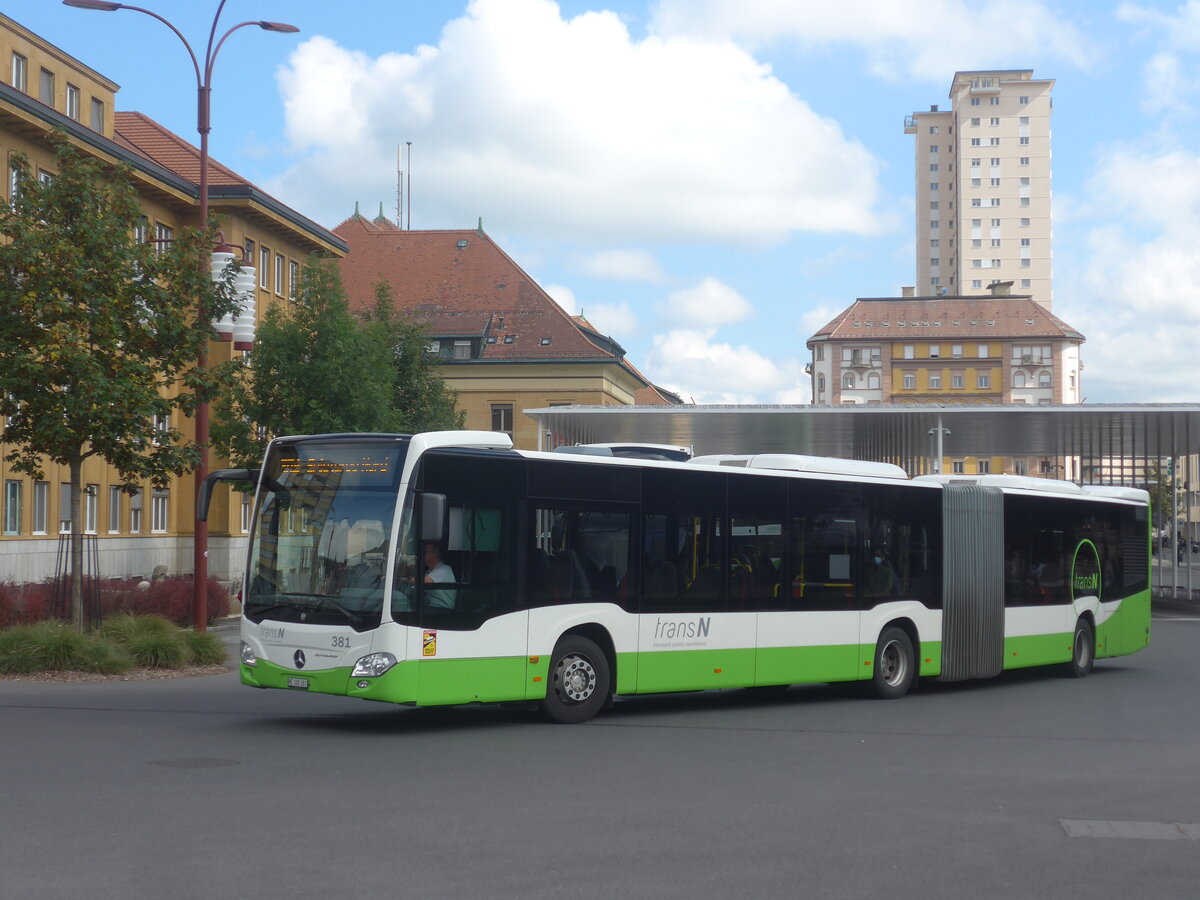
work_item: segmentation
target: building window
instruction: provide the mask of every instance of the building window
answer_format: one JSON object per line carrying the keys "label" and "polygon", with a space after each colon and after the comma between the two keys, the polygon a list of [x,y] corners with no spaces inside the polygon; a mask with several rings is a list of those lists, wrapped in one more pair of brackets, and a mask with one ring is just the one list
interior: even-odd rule
{"label": "building window", "polygon": [[931,201],[929,204],[929,208],[931,211],[935,211],[939,210],[939,201]]}
{"label": "building window", "polygon": [[155,250],[160,255],[166,253],[170,244],[174,238],[174,232],[172,227],[160,223],[156,223],[155,230],[156,237],[155,242]]}
{"label": "building window", "polygon": [[27,80],[28,62],[26,57],[13,51],[11,62],[11,84],[14,88],[23,92],[27,91]]}
{"label": "building window", "polygon": [[1000,178],[990,178],[990,187],[1000,187]]}
{"label": "building window", "polygon": [[1019,144],[1026,147],[1029,143],[1029,136],[1020,136],[1019,139]]}
{"label": "building window", "polygon": [[1030,207],[1030,198],[1026,197],[1021,197],[1019,206],[1024,207]]}
{"label": "building window", "polygon": [[1000,117],[991,117],[989,121],[989,125],[993,127],[999,126],[1000,122]]}
{"label": "building window", "polygon": [[1030,158],[1026,156],[1024,157],[1019,157],[1019,166],[1028,166],[1030,163]]}
{"label": "building window", "polygon": [[931,230],[937,230],[939,227],[939,220],[930,220],[929,226]]}
{"label": "building window", "polygon": [[64,483],[60,485],[60,501],[59,530],[60,534],[71,534],[72,528],[71,488],[70,484]]}
{"label": "building window", "polygon": [[73,120],[78,121],[80,117],[80,108],[81,94],[78,86],[68,83],[66,89],[66,115]]}
{"label": "building window", "polygon": [[169,430],[170,428],[170,419],[169,415],[155,415],[153,418],[153,426],[154,434],[153,441],[156,446],[165,446],[170,444]]}
{"label": "building window", "polygon": [[512,404],[491,404],[491,431],[500,432],[507,434],[511,437],[513,432],[513,408]]}
{"label": "building window", "polygon": [[271,252],[266,246],[260,248],[259,263],[259,287],[265,290],[270,290],[270,268]]}
{"label": "building window", "polygon": [[867,377],[867,388],[876,390],[880,388],[880,378],[879,374],[875,372],[870,372]]}
{"label": "building window", "polygon": [[929,344],[929,358],[934,359],[940,358],[940,344]]}
{"label": "building window", "polygon": [[977,197],[976,197],[971,199],[970,203],[971,207],[982,207],[982,199]]}
{"label": "building window", "polygon": [[817,384],[818,393],[823,394],[826,389],[826,382],[825,375],[822,373],[818,375]]}
{"label": "building window", "polygon": [[978,117],[972,117],[969,121],[969,125],[973,127],[978,127],[981,123],[981,119]]}
{"label": "building window", "polygon": [[976,97],[970,97],[970,106],[980,106],[980,98]]}
{"label": "building window", "polygon": [[932,154],[936,154],[938,151],[938,145],[930,145],[929,152]]}
{"label": "building window", "polygon": [[973,279],[971,282],[971,287],[974,289],[982,289],[982,280],[978,279]]}
{"label": "building window", "polygon": [[289,299],[296,300],[300,277],[300,272],[299,263],[292,260],[289,264]]}
{"label": "building window", "polygon": [[905,373],[903,377],[903,385],[904,389],[915,389],[916,385],[916,377],[914,373]]}
{"label": "building window", "polygon": [[453,342],[452,357],[450,358],[461,360],[471,358],[471,342],[468,340],[457,340]]}
{"label": "building window", "polygon": [[935,163],[931,163],[933,164],[929,164],[929,170],[931,173],[935,173],[939,171],[939,164]]}
{"label": "building window", "polygon": [[951,385],[953,389],[962,389],[964,386],[964,376],[960,373],[954,373],[950,376],[952,380]]}
{"label": "building window", "polygon": [[928,131],[929,134],[938,134],[939,130],[938,126],[929,126]]}
{"label": "building window", "polygon": [[240,529],[242,533],[249,533],[251,529],[252,515],[252,507],[253,495],[249,493],[242,493],[240,507]]}
{"label": "building window", "polygon": [[1020,279],[1020,286],[1024,289],[1031,288],[1031,279],[1027,278]]}
{"label": "building window", "polygon": [[91,128],[98,132],[103,132],[104,128],[104,115],[105,111],[103,102],[97,98],[93,98],[90,105],[91,115]]}
{"label": "building window", "polygon": [[33,512],[32,533],[37,534],[46,534],[48,519],[48,504],[49,484],[45,482],[36,482],[33,487]]}
{"label": "building window", "polygon": [[1000,137],[993,137],[989,139],[989,146],[1000,146]]}
{"label": "building window", "polygon": [[40,70],[39,85],[39,99],[44,105],[54,107],[55,85],[55,78],[54,73],[42,67]]}
{"label": "building window", "polygon": [[977,387],[983,389],[990,389],[990,375],[981,373],[977,377]]}
{"label": "building window", "polygon": [[970,138],[970,146],[975,147],[981,146],[982,142],[980,138]]}
{"label": "building window", "polygon": [[994,106],[998,106],[1000,103],[1000,97],[994,96],[990,98],[990,105]]}
{"label": "building window", "polygon": [[1029,227],[1031,222],[1030,218],[1024,217],[1019,220],[1020,227]]}
{"label": "building window", "polygon": [[151,529],[152,533],[165,533],[168,529],[169,495],[168,490],[155,488],[152,492],[152,514]]}
{"label": "building window", "polygon": [[82,497],[83,507],[84,532],[88,534],[95,534],[97,530],[98,518],[98,500],[99,486],[95,484],[86,484]]}
{"label": "building window", "polygon": [[277,295],[282,296],[284,292],[284,264],[285,260],[283,255],[276,253],[275,258],[274,283],[274,290]]}
{"label": "building window", "polygon": [[1019,105],[1027,105],[1029,102],[1029,96],[1019,96]]}
{"label": "building window", "polygon": [[143,528],[142,519],[144,495],[144,490],[139,488],[135,494],[131,495],[130,502],[130,533],[135,534],[141,533]]}
{"label": "building window", "polygon": [[109,493],[108,518],[107,529],[109,533],[119,533],[120,529],[121,496],[122,494],[120,487],[116,486],[110,486]]}
{"label": "building window", "polygon": [[941,390],[941,374],[928,374],[928,385],[930,390]]}
{"label": "building window", "polygon": [[965,474],[965,465],[963,460],[952,460],[952,474]]}
{"label": "building window", "polygon": [[989,345],[985,343],[980,343],[977,347],[978,358],[983,359],[989,358]]}
{"label": "building window", "polygon": [[1026,388],[1026,374],[1022,371],[1016,371],[1013,375],[1013,388]]}
{"label": "building window", "polygon": [[853,389],[855,386],[853,373],[847,372],[843,377],[843,389]]}
{"label": "building window", "polygon": [[3,530],[4,535],[20,535],[21,516],[22,512],[21,505],[21,494],[22,482],[15,480],[5,481],[4,509],[3,518],[4,525]]}
{"label": "building window", "polygon": [[990,474],[990,460],[985,460],[981,459],[977,461],[977,470],[978,474]]}
{"label": "building window", "polygon": [[936,257],[932,257],[930,260],[930,265],[933,267],[940,267],[940,258]]}
{"label": "building window", "polygon": [[1048,388],[1052,386],[1051,372],[1043,371],[1038,374],[1038,386],[1042,388]]}
{"label": "building window", "polygon": [[903,345],[903,359],[915,359],[915,345]]}

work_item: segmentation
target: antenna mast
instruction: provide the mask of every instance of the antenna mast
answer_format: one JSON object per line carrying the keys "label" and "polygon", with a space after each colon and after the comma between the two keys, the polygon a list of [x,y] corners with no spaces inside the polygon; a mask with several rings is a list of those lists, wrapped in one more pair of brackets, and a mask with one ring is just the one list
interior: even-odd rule
{"label": "antenna mast", "polygon": [[412,142],[407,140],[406,144],[408,151],[407,182],[407,229],[411,231],[411,150]]}
{"label": "antenna mast", "polygon": [[403,172],[401,168],[401,149],[399,143],[397,146],[397,198],[396,215],[397,227],[403,228]]}

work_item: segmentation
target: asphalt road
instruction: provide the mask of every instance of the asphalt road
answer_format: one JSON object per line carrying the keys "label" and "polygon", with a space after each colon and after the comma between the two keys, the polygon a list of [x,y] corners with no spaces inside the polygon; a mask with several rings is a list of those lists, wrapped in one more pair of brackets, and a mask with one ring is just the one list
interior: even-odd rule
{"label": "asphalt road", "polygon": [[766,699],[742,690],[630,699],[582,727],[544,724],[524,711],[491,707],[415,710],[322,696],[243,689],[233,674],[161,681],[65,685],[0,682],[0,898],[675,897],[1180,898],[1200,895],[1200,618],[1179,610],[1155,615],[1153,647],[1135,656],[1102,662],[1081,682],[1039,670],[968,685],[923,684],[919,692],[896,702],[867,700],[848,687],[798,687]]}

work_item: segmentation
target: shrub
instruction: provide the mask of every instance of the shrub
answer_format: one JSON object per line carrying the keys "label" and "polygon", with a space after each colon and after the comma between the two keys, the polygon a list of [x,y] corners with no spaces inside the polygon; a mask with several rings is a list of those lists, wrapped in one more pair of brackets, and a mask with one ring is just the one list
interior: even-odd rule
{"label": "shrub", "polygon": [[39,663],[33,652],[33,643],[30,636],[31,626],[15,626],[0,633],[0,674],[27,674],[39,671]]}
{"label": "shrub", "polygon": [[188,650],[180,634],[159,634],[147,633],[136,636],[124,647],[137,665],[150,668],[179,668],[188,662]]}
{"label": "shrub", "polygon": [[226,652],[224,644],[221,639],[209,632],[202,632],[184,631],[182,635],[192,663],[196,665],[219,665],[224,663],[226,658]]}
{"label": "shrub", "polygon": [[137,638],[148,636],[172,636],[178,631],[175,625],[166,619],[156,615],[136,615],[130,612],[121,612],[104,620],[100,628],[100,634],[107,639],[119,645],[127,645]]}
{"label": "shrub", "polygon": [[134,668],[135,663],[126,650],[122,647],[101,639],[93,641],[90,650],[90,654],[81,667],[83,671],[105,674],[118,674],[126,672]]}
{"label": "shrub", "polygon": [[37,660],[39,669],[56,671],[81,669],[91,655],[91,647],[93,640],[90,636],[78,633],[71,626],[59,621],[46,621],[30,627],[29,636],[33,657]]}

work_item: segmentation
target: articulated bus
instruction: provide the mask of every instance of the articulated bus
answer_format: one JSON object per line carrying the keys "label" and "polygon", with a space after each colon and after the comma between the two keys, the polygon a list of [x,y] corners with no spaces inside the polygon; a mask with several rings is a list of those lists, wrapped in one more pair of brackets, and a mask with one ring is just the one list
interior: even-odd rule
{"label": "articulated bus", "polygon": [[516,452],[505,434],[463,431],[404,435],[350,434],[281,437],[271,443],[261,469],[212,472],[200,499],[202,516],[217,480],[251,482],[256,495],[242,599],[240,677],[246,685],[332,694],[420,706],[520,701],[538,704],[555,722],[585,722],[616,695],[858,681],[882,699],[902,697],[920,676],[952,681],[990,677],[1017,667],[1055,665],[1075,677],[1089,674],[1095,659],[1133,653],[1150,643],[1149,498],[1145,491],[1003,475],[909,477],[890,464],[778,454],[705,456],[621,446],[563,448],[574,452]]}

